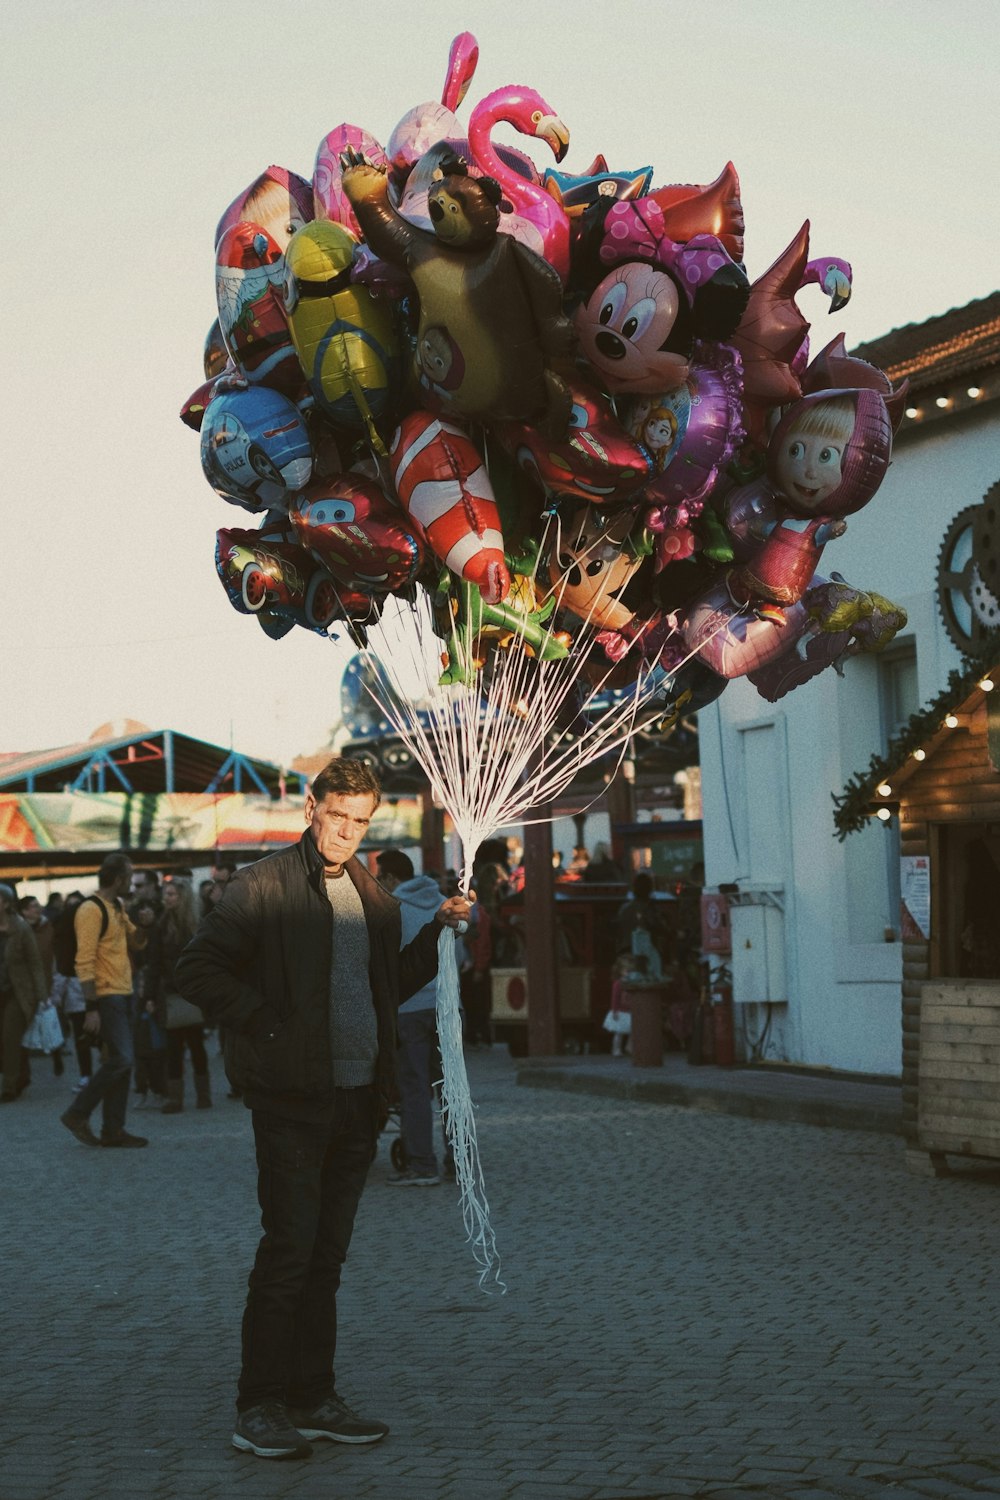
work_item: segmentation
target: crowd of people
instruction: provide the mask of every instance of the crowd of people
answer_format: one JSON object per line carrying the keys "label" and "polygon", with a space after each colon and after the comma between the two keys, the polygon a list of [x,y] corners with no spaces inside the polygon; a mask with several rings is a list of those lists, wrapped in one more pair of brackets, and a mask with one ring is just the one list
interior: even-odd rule
{"label": "crowd of people", "polygon": [[[177,958],[198,927],[199,921],[220,899],[233,867],[219,864],[194,893],[192,872],[183,870],[160,875],[153,871],[134,872],[128,863],[128,888],[107,890],[108,903],[79,889],[51,894],[44,906],[33,893],[17,897],[12,885],[0,882],[0,1054],[3,1070],[2,1103],[17,1103],[31,1083],[32,1052],[44,1051],[57,1077],[65,1075],[67,1057],[74,1056],[77,1076],[71,1088],[77,1096],[89,1089],[110,1041],[98,1025],[87,1025],[88,999],[78,968],[79,932],[92,932],[95,954],[111,918],[124,920],[131,931],[128,941],[127,1001],[119,1029],[128,1031],[135,1108],[158,1106],[166,1115],[183,1111],[185,1059],[190,1056],[196,1105],[204,1109],[212,1105],[203,1019],[180,999],[173,974]],[[47,1027],[32,1035],[39,1015],[46,1015]]]}
{"label": "crowd of people", "polygon": [[[166,1115],[183,1111],[187,1094],[185,1068],[190,1059],[190,1082],[197,1108],[210,1108],[212,1101],[204,1019],[179,993],[173,976],[177,959],[205,915],[220,901],[235,866],[222,862],[195,888],[191,871],[134,871],[130,888],[121,898],[122,910],[138,937],[129,941],[130,997],[128,1023],[132,1039],[134,1108],[158,1107]],[[17,898],[11,886],[0,883],[0,1056],[3,1060],[2,1103],[16,1102],[31,1082],[31,1055],[20,1039],[40,1007],[53,1006],[63,1041],[48,1050],[54,1072],[62,1077],[67,1056],[75,1054],[78,1094],[90,1085],[100,1047],[97,1031],[86,1027],[87,1006],[76,968],[76,912],[87,899],[81,890],[52,894],[44,906],[34,894]],[[503,908],[524,898],[524,867],[515,849],[512,862],[504,839],[483,844],[475,862],[472,886],[476,899],[469,928],[459,941],[458,952],[465,1038],[472,1049],[491,1045],[491,972],[496,967],[523,965],[523,940],[518,920],[504,915]],[[645,870],[634,878],[632,888],[616,917],[614,980],[661,979],[667,970],[687,972],[685,931],[670,933],[662,911],[653,898],[654,881]],[[553,854],[554,876],[560,886],[625,880],[606,845],[598,842],[591,854],[580,844],[567,864],[562,853]],[[395,890],[415,878],[421,884],[426,905],[431,890],[445,900],[459,892],[455,870],[404,877],[399,871],[409,856],[390,849],[378,857],[379,879],[404,902],[413,899],[410,889]],[[628,1049],[628,1016],[622,1009],[625,984],[619,983],[604,1025],[615,1054]]]}

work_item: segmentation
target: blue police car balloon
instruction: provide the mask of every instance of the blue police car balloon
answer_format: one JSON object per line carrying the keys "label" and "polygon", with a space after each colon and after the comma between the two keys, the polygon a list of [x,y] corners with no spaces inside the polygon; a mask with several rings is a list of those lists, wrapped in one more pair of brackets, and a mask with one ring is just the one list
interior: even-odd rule
{"label": "blue police car balloon", "polygon": [[313,465],[313,452],[306,425],[297,408],[284,396],[261,385],[224,392],[208,402],[201,428],[201,458],[206,479],[223,499],[253,512],[287,508],[288,501],[309,482]]}

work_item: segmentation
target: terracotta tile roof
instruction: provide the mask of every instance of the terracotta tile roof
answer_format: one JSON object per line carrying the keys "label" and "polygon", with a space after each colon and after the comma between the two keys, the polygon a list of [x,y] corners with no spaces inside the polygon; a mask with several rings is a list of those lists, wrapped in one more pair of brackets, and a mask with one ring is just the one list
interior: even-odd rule
{"label": "terracotta tile roof", "polygon": [[989,295],[921,323],[908,325],[855,348],[851,352],[882,369],[896,383],[908,376],[913,391],[1000,364],[1000,290]]}

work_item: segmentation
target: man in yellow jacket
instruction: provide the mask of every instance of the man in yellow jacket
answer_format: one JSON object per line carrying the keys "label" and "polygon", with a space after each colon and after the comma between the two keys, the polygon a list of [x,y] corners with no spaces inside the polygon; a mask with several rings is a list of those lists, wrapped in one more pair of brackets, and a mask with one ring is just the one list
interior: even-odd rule
{"label": "man in yellow jacket", "polygon": [[[110,1147],[145,1147],[148,1139],[130,1134],[124,1129],[134,1055],[132,1025],[132,973],[128,950],[145,947],[146,939],[125,914],[124,899],[131,891],[133,867],[126,853],[108,854],[100,866],[98,893],[85,899],[77,909],[74,920],[76,939],[76,972],[87,1006],[83,1030],[94,1036],[99,1030],[105,1055],[100,1067],[60,1120],[85,1145]],[[100,1140],[92,1133],[88,1117],[100,1101],[103,1118]]]}

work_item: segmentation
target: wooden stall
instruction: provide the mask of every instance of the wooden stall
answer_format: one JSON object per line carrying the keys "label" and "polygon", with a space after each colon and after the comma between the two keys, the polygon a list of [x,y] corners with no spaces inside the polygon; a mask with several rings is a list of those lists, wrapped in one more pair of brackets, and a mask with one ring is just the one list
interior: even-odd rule
{"label": "wooden stall", "polygon": [[923,1172],[944,1172],[949,1154],[1000,1159],[1000,685],[1000,676],[989,672],[965,698],[943,713],[940,724],[876,787],[873,808],[883,816],[898,814],[900,822],[903,965],[903,1125],[909,1168]]}

